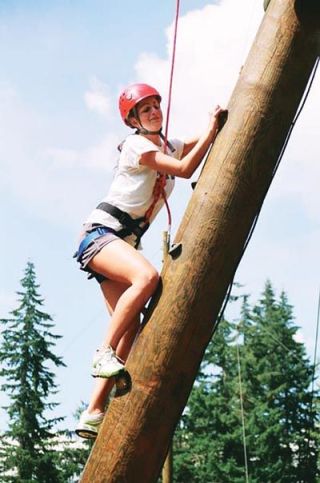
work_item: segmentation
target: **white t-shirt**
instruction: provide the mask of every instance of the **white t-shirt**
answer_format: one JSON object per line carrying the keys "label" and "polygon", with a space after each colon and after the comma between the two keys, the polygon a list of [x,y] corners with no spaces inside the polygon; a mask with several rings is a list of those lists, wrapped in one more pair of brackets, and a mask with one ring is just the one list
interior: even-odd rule
{"label": "white t-shirt", "polygon": [[[139,163],[141,155],[148,152],[164,150],[163,142],[160,148],[142,135],[133,134],[128,136],[123,144],[116,173],[107,196],[101,200],[117,207],[128,214],[135,219],[144,216],[146,212],[153,202],[153,191],[158,174],[156,171]],[[97,223],[111,228],[117,231],[123,227],[118,220],[108,213],[99,209],[94,209],[84,223],[89,224]],[[169,141],[176,150],[171,153],[168,147],[168,154],[181,160],[184,144],[182,140],[174,139]],[[165,189],[166,197],[169,197],[174,187],[174,177],[167,176]],[[161,196],[155,206],[149,222],[152,222],[164,203],[164,200]],[[129,243],[134,245],[136,237],[132,236],[125,238]]]}

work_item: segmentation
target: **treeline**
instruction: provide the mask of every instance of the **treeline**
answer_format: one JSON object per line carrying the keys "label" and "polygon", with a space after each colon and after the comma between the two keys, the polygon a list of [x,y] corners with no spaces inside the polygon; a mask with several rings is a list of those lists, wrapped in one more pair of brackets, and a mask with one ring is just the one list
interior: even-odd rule
{"label": "treeline", "polygon": [[247,295],[243,297],[241,312],[237,323],[223,320],[208,347],[186,408],[176,430],[174,441],[174,482],[210,483],[231,482],[269,483],[273,482],[290,483],[302,482],[311,483],[319,481],[319,390],[312,391],[312,381],[315,371],[306,354],[305,346],[296,339],[298,327],[294,324],[292,308],[284,292],[276,299],[271,283],[267,282],[259,301],[251,308]]}
{"label": "treeline", "polygon": [[[318,459],[319,451],[319,389],[312,390],[312,381],[315,376],[315,369],[307,357],[305,347],[296,339],[297,327],[294,323],[292,309],[284,292],[276,299],[271,283],[267,282],[259,301],[251,308],[247,295],[242,297],[242,306],[237,323],[222,320],[213,339],[208,347],[187,405],[176,429],[173,444],[174,466],[173,481],[181,483],[232,483],[249,481],[253,483],[292,482],[317,482],[319,477]],[[18,295],[18,307],[10,313],[10,317],[0,319],[2,331],[0,350],[2,389],[10,400],[6,409],[9,421],[7,430],[1,435],[0,452],[0,482],[31,483],[70,483],[78,480],[90,450],[90,444],[74,438],[69,430],[56,430],[63,425],[63,418],[49,417],[57,405],[53,400],[58,388],[55,382],[54,368],[64,366],[62,359],[54,354],[55,345],[60,336],[54,334],[54,324],[51,317],[43,311],[43,300],[40,296],[33,263],[28,262]]]}

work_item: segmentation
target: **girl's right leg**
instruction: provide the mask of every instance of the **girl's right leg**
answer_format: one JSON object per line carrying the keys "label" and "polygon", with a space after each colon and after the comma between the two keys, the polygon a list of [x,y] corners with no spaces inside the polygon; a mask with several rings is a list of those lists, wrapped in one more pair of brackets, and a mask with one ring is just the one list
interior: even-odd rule
{"label": "girl's right leg", "polygon": [[[89,266],[92,270],[105,276],[108,280],[102,283],[102,288],[107,304],[111,310],[112,314],[106,336],[103,342],[102,348],[111,347],[121,357],[126,358],[130,350],[138,329],[139,316],[145,304],[153,294],[158,284],[159,275],[152,265],[138,252],[123,240],[119,239],[113,241],[104,247],[90,262]],[[112,387],[112,379],[99,379],[96,383],[88,409],[81,416],[77,431],[79,435],[86,437],[95,436],[102,421],[106,398]],[[107,361],[107,371],[103,364],[103,350],[102,357],[99,361],[100,369],[94,373],[97,375],[110,373],[110,361]],[[118,290],[118,295],[116,302],[112,293]],[[93,431],[89,430],[94,425]],[[122,283],[122,289],[118,289]],[[87,431],[87,436],[84,435]]]}
{"label": "girl's right leg", "polygon": [[[86,438],[95,438],[103,419],[107,398],[111,391],[114,384],[114,378],[96,378],[88,407],[81,415],[76,431],[79,436]],[[108,311],[112,315],[119,299],[124,292],[128,289],[127,285],[109,280],[105,280],[101,285]],[[125,361],[127,358],[135,339],[140,326],[140,315],[138,314],[130,325],[130,327],[120,340],[117,350],[119,357]]]}
{"label": "girl's right leg", "polygon": [[141,312],[146,303],[153,294],[158,284],[159,276],[155,269],[140,253],[127,243],[120,239],[111,242],[100,251],[91,261],[89,266],[92,270],[105,276],[109,280],[102,283],[105,288],[104,295],[108,292],[106,282],[117,282],[121,283],[127,287],[118,299],[113,312],[102,347],[110,346],[116,351],[119,343],[125,333],[129,330],[132,323]]}
{"label": "girl's right leg", "polygon": [[[114,378],[105,379],[107,378],[96,378],[93,392],[87,410],[90,413],[100,413],[104,411],[107,398],[114,384]],[[106,280],[101,283],[101,288],[108,311],[112,318],[113,315],[119,300],[123,293],[129,288],[128,285],[110,280]],[[137,334],[140,327],[140,313],[130,322],[130,326],[129,328],[120,340],[117,347],[117,354],[122,360],[126,361]]]}
{"label": "girl's right leg", "polygon": [[[107,399],[113,387],[114,383],[114,378],[95,378],[94,387],[87,409],[88,413],[93,414],[98,414],[104,412],[104,407],[105,409]],[[140,322],[138,319],[138,323],[133,325],[133,327],[126,332],[120,341],[119,345],[119,349],[117,350],[117,354],[122,360],[126,361],[132,346],[136,338],[140,326]]]}

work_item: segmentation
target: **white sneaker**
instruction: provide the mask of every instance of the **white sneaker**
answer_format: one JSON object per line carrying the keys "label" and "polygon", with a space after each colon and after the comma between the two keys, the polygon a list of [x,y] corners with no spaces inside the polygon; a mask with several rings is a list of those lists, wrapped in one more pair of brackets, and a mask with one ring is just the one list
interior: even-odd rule
{"label": "white sneaker", "polygon": [[125,369],[124,364],[119,361],[116,355],[114,350],[109,346],[106,348],[101,350],[97,350],[95,354],[93,359],[92,376],[95,377],[109,378],[118,374]]}
{"label": "white sneaker", "polygon": [[94,439],[96,438],[105,413],[93,414],[89,414],[86,410],[81,413],[78,425],[75,431],[78,436],[87,439]]}

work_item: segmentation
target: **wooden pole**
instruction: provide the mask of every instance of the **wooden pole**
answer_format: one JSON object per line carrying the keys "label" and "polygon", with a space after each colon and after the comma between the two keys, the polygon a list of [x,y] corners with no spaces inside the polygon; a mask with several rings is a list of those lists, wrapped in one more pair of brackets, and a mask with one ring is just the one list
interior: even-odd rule
{"label": "wooden pole", "polygon": [[176,238],[182,245],[181,254],[174,258],[167,257],[162,274],[162,282],[148,322],[144,327],[130,356],[127,366],[132,378],[132,389],[127,395],[117,398],[112,402],[82,477],[82,483],[155,482],[159,475],[176,425],[186,403],[206,347],[211,337],[216,318],[242,255],[245,243],[256,215],[260,208],[272,179],[278,157],[318,54],[319,17],[319,0],[271,0],[245,65],[242,70],[228,107],[229,119],[215,143],[187,209]]}

